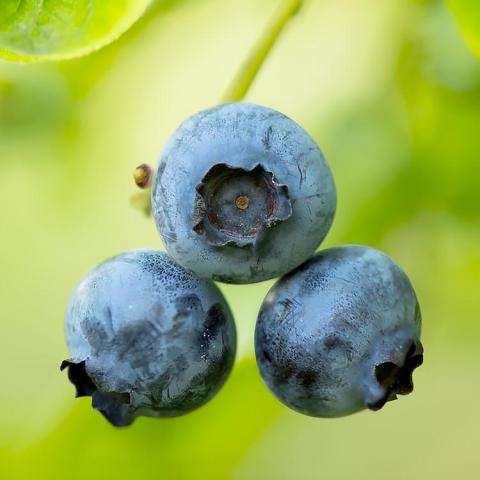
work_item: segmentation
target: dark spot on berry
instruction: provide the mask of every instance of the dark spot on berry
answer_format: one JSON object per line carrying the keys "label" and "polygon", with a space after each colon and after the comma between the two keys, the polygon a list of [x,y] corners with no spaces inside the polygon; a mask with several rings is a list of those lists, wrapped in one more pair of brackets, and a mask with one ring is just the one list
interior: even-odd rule
{"label": "dark spot on berry", "polygon": [[190,311],[194,310],[203,311],[202,305],[198,295],[192,294],[188,294],[190,295],[185,295],[178,297],[175,301],[176,306],[177,310],[182,311]]}
{"label": "dark spot on berry", "polygon": [[270,363],[271,361],[272,363],[272,358],[269,353],[266,349],[263,349],[262,351],[262,355],[265,360]]}
{"label": "dark spot on berry", "polygon": [[[215,304],[207,312],[203,325],[203,329],[200,335],[199,342],[201,354],[203,358],[207,358],[211,349],[212,343],[218,340],[219,334],[224,331],[227,320],[226,316],[220,304]],[[222,349],[225,349],[225,339],[223,339]]]}
{"label": "dark spot on berry", "polygon": [[316,381],[317,379],[317,373],[313,370],[307,369],[309,370],[303,370],[297,373],[297,377],[301,382],[304,387],[307,388],[311,387]]}
{"label": "dark spot on berry", "polygon": [[208,338],[216,337],[218,334],[218,332],[224,328],[226,323],[226,317],[222,309],[220,304],[215,304],[207,311],[206,319],[204,324],[205,332]]}
{"label": "dark spot on berry", "polygon": [[324,346],[327,351],[330,351],[336,348],[342,344],[341,340],[338,336],[334,335],[328,335],[323,341]]}
{"label": "dark spot on berry", "polygon": [[275,367],[273,380],[276,385],[286,384],[291,378],[296,376],[297,371],[297,367],[296,363],[290,360],[286,359],[280,364],[275,364],[274,369]]}
{"label": "dark spot on berry", "polygon": [[273,132],[273,130],[272,126],[269,126],[262,138],[262,142],[266,150],[270,150],[271,146],[271,136]]}

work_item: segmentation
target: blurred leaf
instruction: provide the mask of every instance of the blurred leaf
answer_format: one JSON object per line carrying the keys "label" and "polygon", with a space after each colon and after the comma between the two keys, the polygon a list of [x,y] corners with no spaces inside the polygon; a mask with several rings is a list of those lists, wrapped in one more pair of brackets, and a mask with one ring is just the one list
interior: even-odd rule
{"label": "blurred leaf", "polygon": [[[23,66],[19,67],[13,64],[4,64],[0,70],[0,140],[8,142],[18,141],[18,136],[22,137],[22,143],[25,143],[29,134],[42,135],[48,130],[53,134],[55,130],[63,127],[71,114],[72,100],[67,79],[56,69],[54,64]],[[32,76],[32,68],[35,68],[35,74]]]}
{"label": "blurred leaf", "polygon": [[467,43],[475,54],[480,58],[480,2],[477,0],[449,0],[448,4],[456,20]]}
{"label": "blurred leaf", "polygon": [[451,14],[446,5],[442,2],[429,5],[423,9],[421,22],[416,29],[418,33],[415,39],[416,47],[422,57],[422,64],[420,68],[428,81],[434,85],[454,90],[470,90],[480,85],[480,63],[465,43],[457,26],[452,20]]}
{"label": "blurred leaf", "polygon": [[143,13],[151,0],[1,0],[0,5],[0,58],[25,62],[43,60],[57,60],[81,56],[98,49],[116,39],[130,27]]}
{"label": "blurred leaf", "polygon": [[[251,359],[237,364],[233,375],[215,399],[200,409],[184,417],[158,419],[140,418],[129,428],[115,430],[99,415],[90,408],[90,399],[72,400],[74,407],[67,416],[40,441],[28,448],[20,449],[10,448],[0,449],[0,462],[7,475],[1,478],[28,478],[33,467],[37,478],[101,479],[110,478],[122,479],[126,478],[203,479],[229,478],[229,474],[264,430],[277,420],[283,409],[260,380],[255,362]],[[65,438],[70,439],[66,447]]]}

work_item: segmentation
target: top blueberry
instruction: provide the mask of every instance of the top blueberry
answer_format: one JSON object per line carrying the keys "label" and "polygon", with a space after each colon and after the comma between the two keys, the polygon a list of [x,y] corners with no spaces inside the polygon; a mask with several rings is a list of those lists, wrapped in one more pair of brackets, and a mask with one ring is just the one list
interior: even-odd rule
{"label": "top blueberry", "polygon": [[153,212],[158,229],[170,254],[182,265],[202,276],[230,283],[253,283],[281,275],[299,265],[309,258],[327,234],[333,220],[336,204],[336,192],[331,172],[319,148],[310,136],[296,123],[277,111],[261,106],[243,103],[233,103],[218,106],[195,114],[180,125],[167,143],[159,163],[152,191]]}

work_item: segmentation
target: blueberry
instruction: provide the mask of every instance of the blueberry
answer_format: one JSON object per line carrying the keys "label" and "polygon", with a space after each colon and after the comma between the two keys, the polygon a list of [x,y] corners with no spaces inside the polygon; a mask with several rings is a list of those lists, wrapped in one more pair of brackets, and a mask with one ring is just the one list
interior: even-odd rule
{"label": "blueberry", "polygon": [[92,404],[115,426],[129,425],[137,416],[170,417],[184,414],[202,405],[214,396],[224,383],[233,365],[236,345],[236,332],[231,312],[221,293],[211,281],[201,279],[178,265],[164,253],[150,250],[136,250],[119,255],[103,263],[89,273],[74,290],[68,305],[65,322],[66,337],[71,357],[62,363],[62,369],[67,368],[69,378],[76,388],[78,396],[92,396]]}
{"label": "blueberry", "polygon": [[266,384],[279,400],[300,413],[318,417],[334,417],[346,415],[367,408],[378,410],[388,401],[413,390],[412,371],[423,362],[423,350],[420,341],[421,317],[416,295],[406,275],[389,257],[371,248],[360,246],[343,246],[323,251],[277,282],[268,294],[260,310],[255,333],[255,349],[260,372]]}
{"label": "blueberry", "polygon": [[261,106],[243,103],[232,103],[218,106],[198,113],[184,121],[173,134],[164,150],[158,166],[152,191],[153,212],[158,229],[170,254],[183,266],[194,271],[201,276],[230,283],[251,283],[279,276],[299,265],[310,257],[326,235],[332,223],[336,205],[336,192],[331,172],[314,140],[296,123],[277,111]]}

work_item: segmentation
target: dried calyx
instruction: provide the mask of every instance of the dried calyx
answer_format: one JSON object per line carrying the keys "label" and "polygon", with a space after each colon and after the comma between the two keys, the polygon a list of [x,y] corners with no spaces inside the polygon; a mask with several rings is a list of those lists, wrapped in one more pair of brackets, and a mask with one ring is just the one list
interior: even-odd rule
{"label": "dried calyx", "polygon": [[216,246],[232,245],[240,247],[255,246],[268,229],[288,219],[293,214],[287,186],[276,183],[272,173],[258,165],[251,170],[232,167],[226,164],[217,164],[210,169],[196,188],[196,198],[193,216],[193,230],[200,235],[204,235],[209,244]]}
{"label": "dried calyx", "polygon": [[70,360],[64,360],[60,367],[61,370],[68,369],[68,377],[70,381],[76,388],[76,397],[92,396],[92,407],[100,411],[105,418],[113,425],[119,427],[130,425],[134,419],[130,411],[130,394],[123,392],[106,392],[99,390],[90,377],[86,370],[85,361],[78,362],[74,362]]}
{"label": "dried calyx", "polygon": [[412,392],[414,388],[412,377],[413,371],[423,363],[423,345],[419,342],[412,342],[407,351],[403,365],[398,365],[392,362],[381,363],[375,367],[375,376],[378,383],[385,391],[384,395],[374,403],[368,404],[368,408],[375,411],[380,409],[384,406],[386,402],[397,399],[397,395],[406,395]]}

